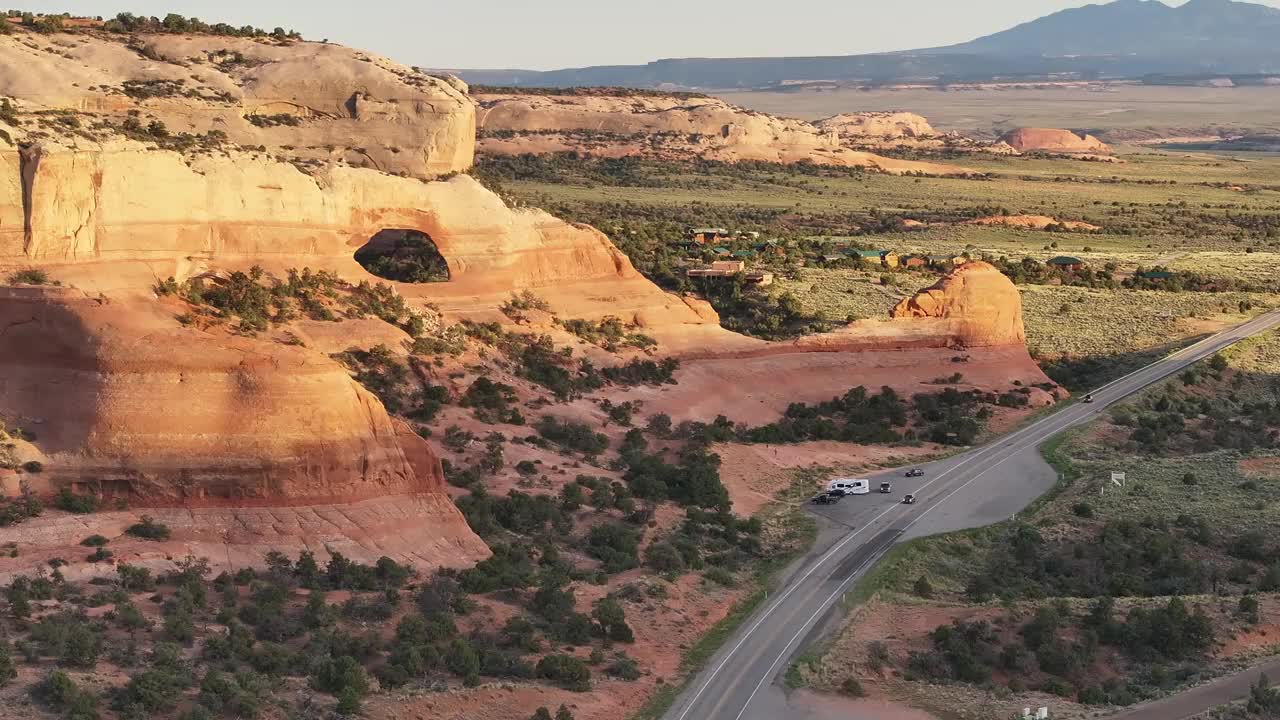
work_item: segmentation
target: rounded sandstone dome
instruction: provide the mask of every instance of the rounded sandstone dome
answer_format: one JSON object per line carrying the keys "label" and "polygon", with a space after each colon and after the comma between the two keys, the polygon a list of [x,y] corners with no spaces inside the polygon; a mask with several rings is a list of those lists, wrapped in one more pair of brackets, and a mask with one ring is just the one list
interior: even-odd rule
{"label": "rounded sandstone dome", "polygon": [[1111,153],[1111,148],[1096,137],[1085,133],[1078,133],[1063,129],[1031,128],[1017,128],[1006,133],[998,140],[1021,152],[1040,151],[1066,153]]}
{"label": "rounded sandstone dome", "polygon": [[1020,295],[1015,285],[995,267],[985,262],[975,261],[962,264],[934,285],[899,303],[892,312],[893,318],[932,318],[950,321],[954,326],[952,332],[957,341],[968,346],[986,346],[1022,344],[1025,340]]}

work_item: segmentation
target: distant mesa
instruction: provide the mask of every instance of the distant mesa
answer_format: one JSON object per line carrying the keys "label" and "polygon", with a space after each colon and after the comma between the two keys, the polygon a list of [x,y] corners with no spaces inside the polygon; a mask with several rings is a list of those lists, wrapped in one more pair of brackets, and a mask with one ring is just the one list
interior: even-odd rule
{"label": "distant mesa", "polygon": [[[958,166],[885,157],[872,152],[884,139],[932,137],[934,131],[923,118],[905,113],[854,114],[829,119],[825,126],[743,109],[715,98],[682,94],[634,93],[619,89],[603,89],[598,94],[567,90],[562,96],[551,92],[525,92],[518,89],[490,88],[477,96],[478,153],[495,156],[573,152],[592,157],[649,157],[663,159],[686,159],[692,157],[725,162],[755,161],[867,168],[893,174],[963,175],[974,172]],[[848,139],[858,133],[859,140]]]}
{"label": "distant mesa", "polygon": [[1006,133],[998,140],[1021,152],[1044,152],[1078,154],[1109,154],[1113,151],[1109,146],[1097,138],[1087,133],[1078,133],[1070,130],[1041,128],[1017,128]]}

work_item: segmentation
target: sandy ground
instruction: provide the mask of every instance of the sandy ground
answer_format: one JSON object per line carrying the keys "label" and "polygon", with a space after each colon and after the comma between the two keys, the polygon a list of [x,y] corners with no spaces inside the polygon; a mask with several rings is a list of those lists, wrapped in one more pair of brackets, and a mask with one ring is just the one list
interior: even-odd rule
{"label": "sandy ground", "polygon": [[[717,444],[712,450],[722,458],[721,478],[728,489],[736,511],[745,514],[753,514],[773,500],[777,494],[791,485],[797,470],[822,468],[834,472],[859,472],[873,468],[897,466],[938,454],[944,450],[940,445],[928,444],[917,446],[871,446],[829,441],[816,441],[789,445],[759,445]],[[822,478],[816,478],[814,486],[816,492]]]}
{"label": "sandy ground", "polygon": [[[679,385],[656,388],[638,388],[627,396],[645,401],[645,413],[666,412],[677,422],[684,420],[710,421],[720,414],[736,422],[757,425],[775,421],[791,402],[822,402],[860,385],[875,391],[886,385],[904,394],[941,391],[929,381],[960,371],[965,379],[957,389],[1010,390],[1015,379],[1027,384],[1043,380],[1043,375],[1021,348],[977,348],[960,351],[938,348],[906,350],[849,352],[802,352],[740,358],[721,358],[685,361],[676,375]],[[967,362],[954,362],[956,357],[967,357]]]}

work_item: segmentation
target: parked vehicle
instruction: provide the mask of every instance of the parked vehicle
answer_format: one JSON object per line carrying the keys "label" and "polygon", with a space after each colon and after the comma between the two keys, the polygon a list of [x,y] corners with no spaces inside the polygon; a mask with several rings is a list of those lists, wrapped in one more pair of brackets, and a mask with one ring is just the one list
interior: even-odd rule
{"label": "parked vehicle", "polygon": [[924,470],[917,468],[913,468],[915,469],[908,470],[905,474],[906,477],[922,477],[924,474]]}
{"label": "parked vehicle", "polygon": [[829,482],[827,488],[829,492],[839,491],[845,495],[861,495],[870,493],[870,486],[869,481],[864,479],[844,478],[839,478]]}
{"label": "parked vehicle", "polygon": [[819,493],[812,498],[811,502],[815,504],[825,505],[838,503],[842,496],[841,494],[825,493]]}
{"label": "parked vehicle", "polygon": [[880,483],[879,492],[883,494],[887,494],[892,492],[892,487],[890,482],[887,481]]}
{"label": "parked vehicle", "polygon": [[913,494],[907,494],[903,500],[903,504],[915,504],[916,500],[916,496]]}

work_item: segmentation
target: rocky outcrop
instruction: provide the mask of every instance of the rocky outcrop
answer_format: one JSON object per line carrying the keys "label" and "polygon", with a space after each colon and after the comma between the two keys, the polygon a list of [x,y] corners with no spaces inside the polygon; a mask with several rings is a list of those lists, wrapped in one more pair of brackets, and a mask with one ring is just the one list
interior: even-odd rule
{"label": "rocky outcrop", "polygon": [[891,173],[961,174],[972,172],[955,166],[887,158],[846,146],[835,129],[824,129],[800,120],[781,118],[741,108],[711,97],[663,96],[541,95],[494,94],[478,96],[479,152],[496,155],[537,154],[573,151],[596,157],[638,156],[677,159],[696,157],[724,162],[761,161],[785,163],[808,162],[825,165],[865,167]]}
{"label": "rocky outcrop", "polygon": [[90,296],[72,288],[0,287],[0,375],[0,415],[10,427],[27,428],[35,438],[25,449],[23,460],[39,460],[44,470],[26,477],[28,489],[47,496],[65,488],[127,502],[130,508],[180,508],[175,539],[189,550],[218,542],[234,545],[277,544],[265,538],[273,533],[283,546],[305,542],[302,529],[289,541],[288,523],[304,524],[303,515],[343,514],[334,508],[403,498],[391,506],[431,508],[429,516],[393,519],[381,510],[379,523],[330,523],[326,529],[334,543],[363,545],[370,552],[383,545],[432,547],[443,542],[450,551],[433,560],[426,555],[399,551],[399,556],[427,565],[459,565],[486,556],[487,550],[448,500],[438,459],[424,440],[390,417],[377,399],[353,381],[344,368],[316,351],[266,340],[209,333],[178,325],[169,309],[153,301]]}
{"label": "rocky outcrop", "polygon": [[836,132],[843,137],[875,139],[918,139],[938,137],[942,134],[935,130],[924,117],[914,113],[899,111],[890,112],[863,112],[839,114],[816,122],[815,126],[821,130]]}
{"label": "rocky outcrop", "polygon": [[210,140],[192,146],[191,152],[204,152],[220,142],[252,147],[299,162],[337,162],[425,179],[470,168],[474,155],[475,109],[461,81],[430,76],[373,54],[326,43],[193,35],[143,35],[135,37],[84,29],[74,34],[37,35],[24,32],[0,36],[0,96],[15,98],[24,110],[70,110],[79,114],[74,128],[51,115],[32,121],[46,133],[77,134],[105,141],[110,135],[142,134],[125,126],[131,112],[141,128],[158,120],[170,136],[184,132]]}
{"label": "rocky outcrop", "polygon": [[64,283],[89,291],[135,291],[148,293],[157,280],[172,276],[180,280],[214,269],[242,269],[256,264],[276,273],[291,268],[329,269],[355,282],[370,278],[352,256],[381,229],[410,229],[427,233],[450,265],[450,283],[399,286],[404,295],[430,301],[452,316],[491,318],[512,292],[534,289],[565,316],[590,318],[613,314],[642,323],[651,334],[678,339],[719,331],[715,314],[664,292],[642,277],[604,235],[590,227],[570,225],[536,209],[511,209],[467,175],[431,184],[365,169],[333,166],[312,174],[259,155],[215,155],[188,159],[175,152],[151,150],[130,141],[68,145],[46,142],[18,152],[0,147],[0,165],[14,173],[21,164],[21,182],[0,179],[0,208],[16,208],[10,215],[24,218],[23,232],[7,232],[9,221],[0,226],[0,268],[40,265]]}
{"label": "rocky outcrop", "polygon": [[1097,231],[1102,229],[1098,226],[1080,221],[1063,221],[1051,216],[1035,215],[997,215],[970,220],[967,224],[990,226],[994,225],[1042,230],[1052,227],[1056,227],[1076,231]]}
{"label": "rocky outcrop", "polygon": [[1026,343],[1020,296],[1014,284],[992,265],[984,262],[969,262],[958,267],[934,285],[899,303],[892,312],[892,317],[930,326],[932,335],[952,338],[961,345],[972,347],[995,346],[1020,346]]}
{"label": "rocky outcrop", "polygon": [[1086,133],[1077,133],[1069,130],[1037,128],[1017,128],[1006,133],[998,140],[1020,152],[1030,152],[1034,151],[1056,153],[1079,154],[1110,154],[1111,148],[1095,137]]}

